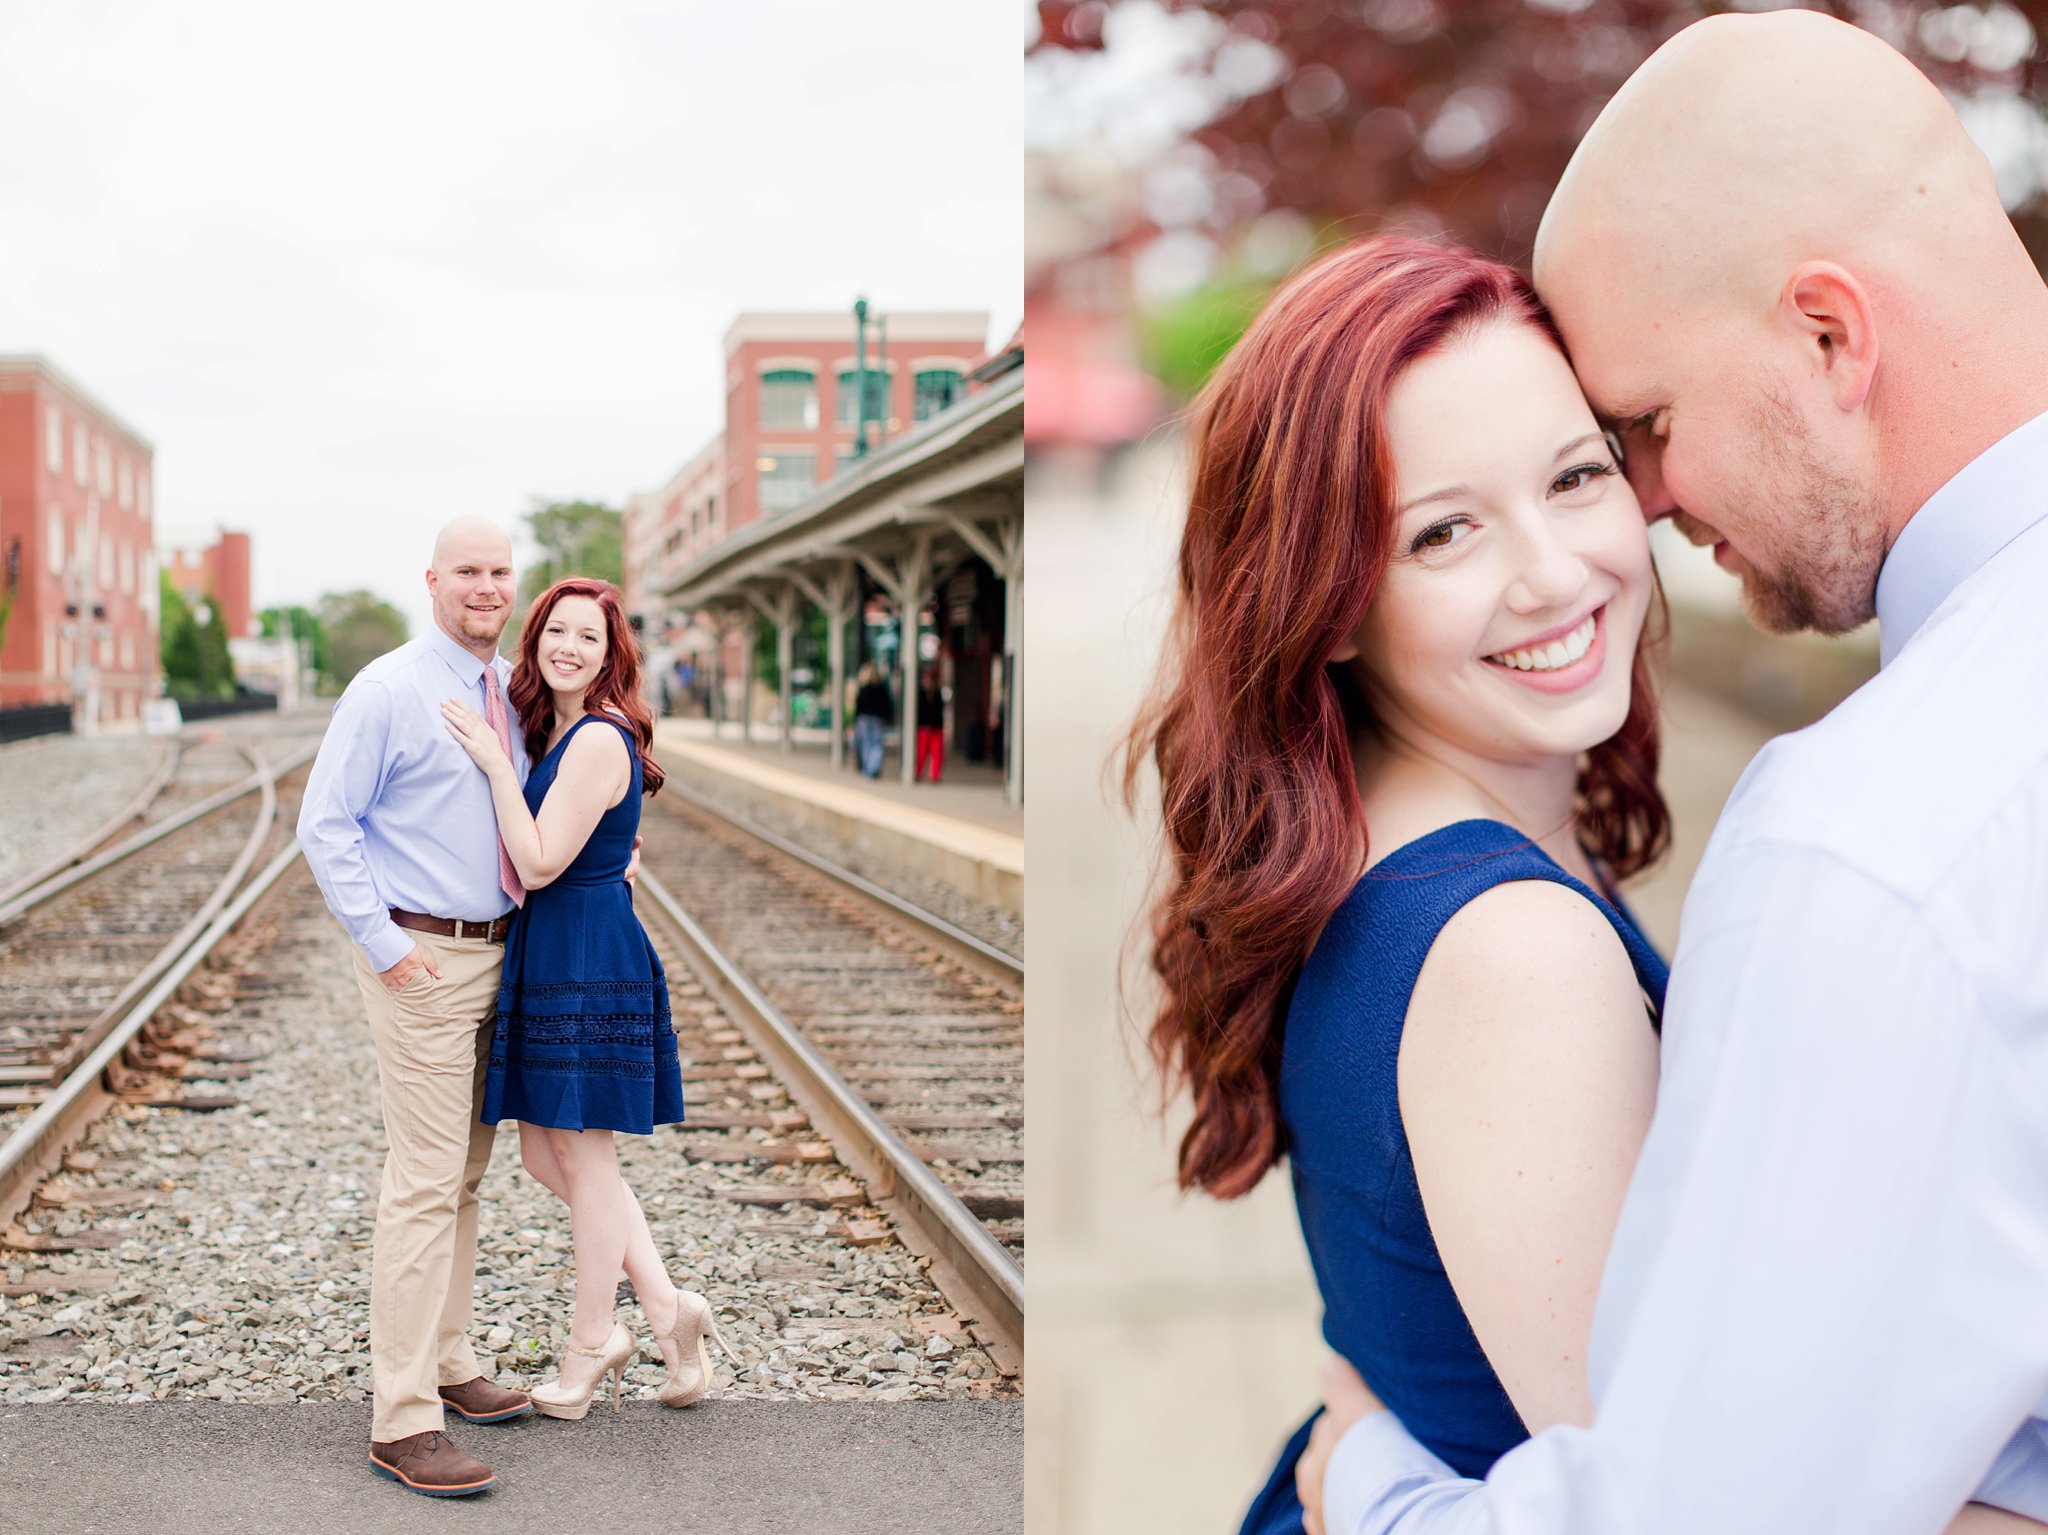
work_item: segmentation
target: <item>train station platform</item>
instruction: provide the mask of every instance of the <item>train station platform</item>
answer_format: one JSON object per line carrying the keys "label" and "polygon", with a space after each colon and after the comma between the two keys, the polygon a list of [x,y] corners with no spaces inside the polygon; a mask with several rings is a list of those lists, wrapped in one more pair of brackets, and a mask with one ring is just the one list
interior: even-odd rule
{"label": "train station platform", "polygon": [[898,748],[892,741],[880,780],[864,779],[851,764],[832,768],[827,731],[798,729],[787,752],[769,727],[758,727],[751,743],[742,740],[738,725],[728,722],[717,734],[709,721],[666,719],[657,724],[656,751],[666,767],[684,770],[685,778],[707,774],[750,795],[765,798],[799,824],[813,826],[896,865],[944,882],[981,903],[1021,916],[1024,890],[1024,809],[1006,802],[1001,767],[948,759],[942,783],[902,784]]}
{"label": "train station platform", "polygon": [[601,1407],[577,1423],[530,1417],[494,1426],[458,1425],[455,1442],[492,1465],[499,1485],[467,1499],[428,1499],[375,1476],[366,1465],[369,1410],[357,1404],[260,1405],[178,1402],[0,1407],[0,1535],[149,1530],[165,1535],[233,1535],[299,1529],[353,1535],[451,1528],[649,1530],[716,1529],[726,1535],[779,1535],[792,1530],[887,1535],[905,1531],[1014,1532],[1022,1525],[1022,1402],[863,1403],[709,1402],[682,1412],[634,1402],[620,1418]]}

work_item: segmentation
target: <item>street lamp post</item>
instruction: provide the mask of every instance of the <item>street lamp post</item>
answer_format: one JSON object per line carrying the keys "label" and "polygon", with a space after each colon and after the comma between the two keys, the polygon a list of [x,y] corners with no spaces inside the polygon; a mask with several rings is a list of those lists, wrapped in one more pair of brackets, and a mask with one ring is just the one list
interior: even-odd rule
{"label": "street lamp post", "polygon": [[207,672],[207,645],[199,632],[207,627],[212,617],[212,610],[209,603],[202,599],[194,604],[191,609],[195,634],[195,652],[196,680],[198,699],[204,701],[210,696]]}

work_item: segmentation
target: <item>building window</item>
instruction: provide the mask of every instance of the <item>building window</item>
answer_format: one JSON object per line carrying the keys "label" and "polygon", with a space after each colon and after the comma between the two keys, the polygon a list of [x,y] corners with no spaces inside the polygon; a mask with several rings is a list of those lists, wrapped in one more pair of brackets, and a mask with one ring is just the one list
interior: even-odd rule
{"label": "building window", "polygon": [[133,547],[123,542],[119,551],[119,567],[120,589],[124,595],[133,595],[134,591],[135,564]]}
{"label": "building window", "polygon": [[72,440],[72,464],[75,483],[82,488],[88,484],[88,466],[87,462],[89,441],[86,427],[82,423],[74,424]]}
{"label": "building window", "polygon": [[134,480],[132,468],[125,456],[117,461],[118,497],[121,510],[133,510],[134,500]]}
{"label": "building window", "polygon": [[63,466],[63,418],[60,410],[54,404],[46,409],[46,452],[47,466],[51,472],[61,474]]}
{"label": "building window", "polygon": [[102,536],[99,548],[98,571],[98,585],[102,593],[112,590],[115,580],[115,563],[113,541]]}
{"label": "building window", "polygon": [[818,423],[818,406],[815,375],[807,370],[782,368],[765,371],[760,378],[760,404],[759,425],[764,428],[791,428],[814,429]]}
{"label": "building window", "polygon": [[150,483],[149,476],[146,470],[137,470],[137,491],[139,512],[144,520],[148,520],[151,514]]}
{"label": "building window", "polygon": [[[835,421],[838,425],[851,428],[858,424],[857,369],[838,373]],[[867,374],[868,414],[871,420],[885,419],[888,414],[888,374],[870,367]]]}
{"label": "building window", "polygon": [[95,443],[95,465],[98,494],[102,496],[112,496],[114,491],[111,452],[103,439]]}
{"label": "building window", "polygon": [[922,370],[914,374],[913,420],[922,421],[950,406],[964,395],[964,376],[960,371],[949,369]]}
{"label": "building window", "polygon": [[757,459],[759,505],[764,512],[782,510],[798,505],[810,495],[815,487],[815,455],[807,452],[778,452],[773,455],[763,455]]}
{"label": "building window", "polygon": [[65,560],[65,526],[61,508],[54,505],[48,509],[46,525],[46,562],[50,574],[58,576],[63,575]]}
{"label": "building window", "polygon": [[131,633],[124,631],[120,638],[120,666],[125,671],[134,669],[134,641]]}

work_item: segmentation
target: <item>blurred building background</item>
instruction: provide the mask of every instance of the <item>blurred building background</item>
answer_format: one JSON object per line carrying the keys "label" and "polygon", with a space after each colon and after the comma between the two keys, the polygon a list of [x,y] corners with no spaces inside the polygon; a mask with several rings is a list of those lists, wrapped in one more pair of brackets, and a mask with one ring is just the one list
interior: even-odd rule
{"label": "blurred building background", "polygon": [[[626,605],[649,643],[649,687],[671,712],[704,714],[749,734],[758,719],[794,750],[800,729],[824,732],[834,766],[843,763],[849,680],[870,660],[890,682],[900,734],[912,728],[920,680],[933,677],[943,699],[941,724],[954,758],[997,771],[1012,803],[1022,800],[1022,760],[1015,720],[1022,581],[1023,343],[1014,336],[990,350],[987,312],[869,311],[864,302],[844,313],[748,312],[735,317],[724,337],[725,418],[720,428],[660,487],[628,498],[621,527]],[[899,750],[897,767],[908,784],[915,764]]]}
{"label": "blurred building background", "polygon": [[208,603],[219,616],[231,641],[257,633],[251,603],[251,540],[249,534],[221,529],[211,542],[171,548],[165,569],[168,576],[188,604]]}
{"label": "blurred building background", "polygon": [[153,446],[49,360],[38,356],[0,357],[0,558],[0,709],[73,705],[86,726],[139,719],[143,702],[157,693],[157,569],[152,520]]}
{"label": "blurred building background", "polygon": [[[1231,1205],[1173,1191],[1178,1105],[1163,1117],[1141,1045],[1150,1005],[1132,925],[1143,906],[1155,850],[1149,806],[1130,817],[1111,807],[1109,759],[1151,676],[1166,618],[1181,509],[1179,411],[1281,278],[1318,252],[1372,231],[1445,236],[1523,266],[1548,194],[1576,142],[1615,88],[1669,35],[1703,15],[1739,7],[1646,0],[1084,0],[1044,0],[1031,9],[1027,71],[1027,484],[1032,513],[1029,717],[1035,760],[1027,920],[1039,955],[1030,996],[1033,1279],[1027,1524],[1035,1532],[1230,1532],[1282,1440],[1313,1404],[1320,1314],[1284,1176]],[[1674,854],[1631,894],[1654,939],[1669,953],[1685,887],[1728,789],[1766,738],[1817,718],[1875,669],[1875,636],[1763,638],[1740,617],[1735,583],[1663,526],[1653,540],[1674,616],[1665,695],[1665,784],[1676,819]],[[1885,37],[1940,84],[1997,170],[2002,197],[2036,260],[2048,252],[2045,6],[1865,2],[1815,6]]]}

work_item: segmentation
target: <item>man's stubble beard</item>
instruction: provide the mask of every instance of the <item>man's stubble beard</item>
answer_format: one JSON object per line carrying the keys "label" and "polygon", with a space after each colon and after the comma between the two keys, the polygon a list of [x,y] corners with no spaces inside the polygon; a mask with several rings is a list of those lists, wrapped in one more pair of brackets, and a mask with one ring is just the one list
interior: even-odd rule
{"label": "man's stubble beard", "polygon": [[1790,402],[1766,393],[1752,426],[1764,448],[1762,467],[1767,480],[1789,488],[1789,494],[1771,501],[1759,496],[1749,508],[1748,526],[1774,532],[1773,567],[1767,570],[1750,561],[1743,583],[1744,607],[1752,623],[1770,633],[1786,634],[1808,630],[1829,636],[1847,633],[1874,617],[1876,580],[1884,558],[1880,513],[1871,492],[1818,453],[1802,418]]}
{"label": "man's stubble beard", "polygon": [[502,607],[488,620],[472,613],[466,607],[460,610],[465,631],[481,641],[486,641],[495,645],[509,623],[510,607]]}
{"label": "man's stubble beard", "polygon": [[511,609],[509,604],[502,605],[488,622],[470,610],[466,604],[456,603],[453,609],[453,634],[461,640],[491,644],[494,648],[509,623]]}

